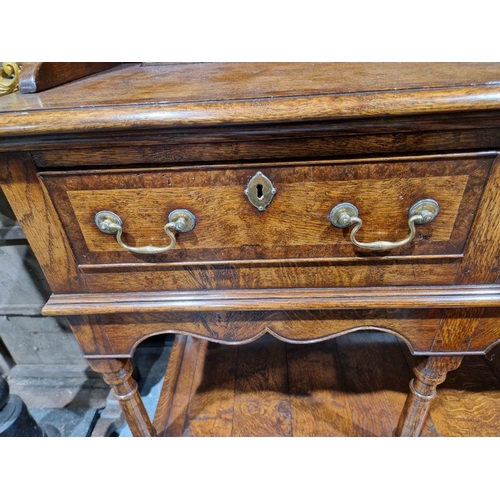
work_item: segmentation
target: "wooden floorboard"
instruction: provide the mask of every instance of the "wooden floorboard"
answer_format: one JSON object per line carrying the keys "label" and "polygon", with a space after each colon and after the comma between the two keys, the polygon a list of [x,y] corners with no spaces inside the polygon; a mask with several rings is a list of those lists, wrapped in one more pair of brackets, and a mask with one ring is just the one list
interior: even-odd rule
{"label": "wooden floorboard", "polygon": [[[389,334],[370,332],[358,332],[325,342],[309,345],[285,344],[270,336],[266,336],[251,344],[236,347],[212,344],[192,339],[187,340],[165,435],[172,436],[392,436],[406,397],[415,359],[404,344]],[[467,357],[459,369],[451,373],[439,389],[422,436],[500,436],[500,371],[495,363],[479,356]],[[500,346],[497,357],[500,361]]]}

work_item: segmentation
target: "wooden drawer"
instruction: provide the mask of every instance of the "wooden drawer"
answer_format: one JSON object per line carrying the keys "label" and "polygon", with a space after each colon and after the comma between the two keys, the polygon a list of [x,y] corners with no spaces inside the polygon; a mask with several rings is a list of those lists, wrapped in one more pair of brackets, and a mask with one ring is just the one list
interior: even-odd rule
{"label": "wooden drawer", "polygon": [[[357,265],[363,266],[370,260],[409,260],[423,265],[426,273],[430,262],[441,258],[447,260],[436,274],[440,283],[450,282],[455,274],[455,261],[461,257],[492,162],[491,156],[462,155],[400,159],[351,160],[273,164],[142,168],[131,170],[96,170],[86,173],[46,173],[42,175],[56,206],[81,268],[85,270],[139,270],[159,266],[211,266],[219,264],[258,265],[322,263],[349,266],[355,274]],[[439,216],[429,224],[417,226],[417,234],[414,241],[400,248],[382,252],[360,250],[349,239],[350,228],[342,230],[333,226],[329,219],[330,210],[342,201],[355,204],[364,222],[358,237],[363,241],[403,239],[408,233],[408,211],[415,202],[429,198],[435,199],[440,205]],[[114,236],[102,233],[95,225],[94,216],[99,211],[108,210],[118,214],[123,222],[125,242],[131,246],[163,246],[169,241],[163,230],[170,212],[181,207],[196,215],[196,225],[192,231],[178,234],[176,246],[168,252],[154,255],[142,255],[120,248]],[[243,194],[247,183],[259,170],[271,180],[277,191],[275,197],[265,210],[259,212]],[[382,264],[378,273],[392,275],[395,270]],[[385,278],[375,284],[402,284]],[[321,286],[339,286],[335,281]]]}

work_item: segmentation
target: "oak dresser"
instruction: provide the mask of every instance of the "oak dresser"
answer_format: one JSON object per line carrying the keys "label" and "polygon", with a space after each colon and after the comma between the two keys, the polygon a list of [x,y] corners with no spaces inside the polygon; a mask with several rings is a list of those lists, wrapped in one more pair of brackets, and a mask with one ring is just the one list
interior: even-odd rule
{"label": "oak dresser", "polygon": [[167,389],[153,423],[147,416],[133,377],[130,359],[141,340],[160,333],[177,333],[166,382],[174,382],[187,337],[227,344],[248,343],[267,333],[291,343],[311,343],[369,328],[397,335],[419,359],[395,435],[418,436],[438,386],[466,355],[482,355],[500,339],[500,64],[190,63],[122,64],[37,93],[15,93],[0,100],[0,182],[54,292],[44,309],[46,315],[66,315],[91,367],[113,387],[134,436],[162,435],[163,416],[171,398]]}

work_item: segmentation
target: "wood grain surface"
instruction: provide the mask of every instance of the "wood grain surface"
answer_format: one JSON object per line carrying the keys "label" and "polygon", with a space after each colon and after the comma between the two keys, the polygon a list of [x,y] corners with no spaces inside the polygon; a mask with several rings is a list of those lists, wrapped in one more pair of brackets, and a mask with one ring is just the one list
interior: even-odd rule
{"label": "wood grain surface", "polygon": [[105,75],[98,75],[65,87],[64,92],[46,92],[37,99],[30,96],[20,96],[3,104],[2,109],[16,109],[16,103],[23,103],[25,109],[73,107],[76,100],[82,106],[124,105],[128,103],[147,103],[209,101],[322,95],[331,94],[422,89],[433,89],[440,90],[444,87],[472,87],[500,84],[500,67],[498,63],[443,63],[439,64],[419,63],[405,63],[391,64],[369,63],[194,63],[190,64],[171,64],[167,66],[132,65]]}
{"label": "wood grain surface", "polygon": [[[167,435],[218,436],[284,436],[392,436],[404,403],[412,368],[416,360],[398,340],[385,334],[361,332],[310,346],[285,345],[274,339],[266,337],[253,344],[236,348],[209,345],[202,370],[198,364],[195,379],[193,371],[186,370],[183,374],[191,381],[192,400],[183,407],[184,427],[167,428]],[[487,360],[481,357],[466,357],[461,367],[451,372],[447,380],[441,385],[423,429],[422,436],[500,436],[497,414],[500,410],[500,383]],[[218,408],[216,403],[219,393],[223,404]],[[229,352],[238,350],[237,357]],[[492,367],[498,369],[498,363],[493,363]]]}
{"label": "wood grain surface", "polygon": [[426,153],[430,155],[438,152],[470,155],[470,151],[495,151],[500,141],[500,111],[488,114],[454,114],[452,120],[446,115],[409,119],[404,117],[395,119],[381,118],[371,120],[332,120],[296,125],[281,126],[276,124],[241,127],[191,128],[183,130],[175,129],[164,129],[144,132],[140,135],[132,129],[117,133],[85,134],[51,134],[18,138],[8,138],[0,136],[0,150],[32,151],[40,169],[54,169],[104,166],[133,165],[139,169],[160,163],[175,165],[183,163],[286,160],[303,158],[358,157],[404,154]]}
{"label": "wood grain surface", "polygon": [[[198,363],[204,364],[207,345],[206,341],[193,338],[188,338],[184,346],[184,350],[182,358],[182,363],[179,368],[179,372],[175,386],[175,391],[173,395],[170,411],[168,412],[167,425],[168,432],[173,435],[182,434],[186,421],[186,413],[194,392],[197,386],[195,382],[199,383],[199,378],[193,378],[193,374],[197,373],[197,369]],[[165,414],[165,408],[161,411]],[[168,409],[168,406],[161,404]]]}
{"label": "wood grain surface", "polygon": [[152,437],[156,436],[156,431],[151,422],[146,411],[144,404],[139,394],[137,384],[135,380],[132,376],[133,368],[130,360],[106,359],[88,361],[93,370],[102,374],[104,380],[112,389],[115,396],[118,400],[120,404],[126,420],[129,424],[132,434],[138,437]]}
{"label": "wood grain surface", "polygon": [[288,385],[286,365],[286,352],[278,342],[260,342],[251,349],[240,350],[237,361],[236,380],[234,388],[234,407],[232,435],[239,436],[292,436],[291,408],[290,399],[288,395]]}
{"label": "wood grain surface", "polygon": [[351,416],[350,408],[347,403],[345,383],[338,358],[337,344],[334,340],[320,343],[313,349],[302,346],[292,345],[286,347],[286,363],[288,371],[288,392],[290,396],[291,416],[291,423],[294,436],[310,437],[330,435],[337,436],[353,435],[355,431]]}
{"label": "wood grain surface", "polygon": [[318,289],[282,289],[228,290],[188,292],[177,291],[169,292],[148,292],[136,293],[52,295],[43,309],[43,313],[49,315],[134,313],[139,310],[144,313],[216,311],[289,310],[305,310],[370,309],[382,307],[386,309],[404,309],[475,307],[500,307],[500,285],[463,285],[444,287],[392,287],[388,288],[368,287],[361,287],[356,290],[356,295],[346,288]]}
{"label": "wood grain surface", "polygon": [[[33,95],[11,94],[0,101],[0,165],[0,181],[56,295],[45,311],[74,314],[68,319],[91,366],[113,387],[135,435],[151,435],[166,426],[168,435],[319,435],[390,436],[395,430],[412,373],[401,352],[428,356],[415,369],[420,396],[408,404],[402,420],[406,435],[474,435],[473,420],[493,422],[498,400],[467,397],[455,427],[446,427],[445,412],[423,421],[429,406],[425,400],[464,354],[494,353],[499,341],[500,229],[499,223],[500,67],[498,63],[389,64],[212,63],[208,64],[128,65],[107,74],[99,74]],[[155,425],[150,423],[131,376],[130,358],[143,338],[163,333],[187,334],[189,338],[177,344]],[[364,222],[360,240],[394,240],[406,237],[408,209],[421,198],[436,198],[442,210],[434,222],[417,228],[417,237],[410,245],[384,254],[356,251],[349,240],[349,232],[334,228],[327,219],[332,207],[341,202],[355,203]],[[165,219],[174,208],[188,208],[199,218],[195,230],[179,235],[177,248],[164,256],[138,256],[120,249],[113,238],[98,231],[92,219],[98,210],[112,210],[122,217],[126,242],[132,245],[163,244]],[[277,187],[276,197],[262,214],[249,204],[242,192],[248,181],[260,169]],[[491,390],[497,383],[487,363],[470,386],[476,388],[480,378]],[[455,393],[446,393],[453,414]],[[485,433],[495,433],[494,422]]]}
{"label": "wood grain surface", "polygon": [[431,404],[437,393],[437,386],[443,382],[449,372],[458,368],[462,362],[463,356],[459,355],[457,356],[431,356],[421,358],[414,368],[415,377],[410,382],[409,386],[410,390],[396,428],[395,435],[399,437],[419,437],[427,419]]}
{"label": "wood grain surface", "polygon": [[[392,251],[387,255],[456,255],[461,253],[493,158],[433,158],[433,160],[346,164],[305,162],[297,165],[276,165],[272,168],[206,167],[180,170],[138,171],[104,171],[91,174],[44,175],[44,180],[59,208],[59,212],[81,264],[97,264],[185,262],[229,261],[279,259],[297,259],[307,255],[308,259],[377,256],[381,253],[360,251],[348,239],[349,230],[334,228],[328,219],[331,209],[340,202],[355,203],[364,222],[359,238],[367,241],[403,239],[408,233],[408,213],[411,206],[421,199],[432,198],[437,200],[441,211],[433,223],[418,226],[416,241],[405,247]],[[164,245],[166,238],[163,229],[171,210],[184,207],[196,215],[197,223],[191,232],[179,235],[176,249],[153,257],[135,254],[120,247],[113,236],[102,233],[94,224],[94,215],[101,210],[113,211],[122,218],[126,243],[133,246]],[[273,183],[277,190],[275,197],[265,212],[260,212],[250,204],[243,192],[249,180],[258,171],[262,171]]]}
{"label": "wood grain surface", "polygon": [[[500,162],[496,157],[482,203],[478,209],[471,235],[468,241],[465,256],[460,265],[455,282],[461,284],[485,282],[498,282],[500,278],[500,224],[498,214],[500,199]],[[477,338],[476,332],[480,327],[484,333],[484,325],[480,319],[486,312],[477,309],[447,310],[432,350],[440,351],[449,349],[458,351],[470,349],[471,344],[477,344],[480,340],[484,341],[484,336],[479,330]],[[496,333],[498,327],[494,324],[488,335],[491,340]],[[486,313],[489,317],[489,325],[493,317],[498,320],[496,313]]]}
{"label": "wood grain surface", "polygon": [[74,80],[109,69],[121,63],[91,62],[48,62],[28,63],[24,62],[22,68],[19,81],[19,89],[22,94],[40,92],[47,89],[55,87]]}
{"label": "wood grain surface", "polygon": [[303,120],[434,113],[440,112],[499,109],[500,81],[498,64],[368,64],[338,63],[334,64],[288,63],[225,63],[221,64],[170,65],[167,72],[163,67],[133,65],[109,75],[96,75],[67,85],[62,93],[55,89],[46,91],[42,97],[11,94],[2,100],[0,111],[9,115],[5,126],[0,128],[0,133],[11,136],[40,133],[106,130],[216,124],[297,121]]}
{"label": "wood grain surface", "polygon": [[[69,317],[72,327],[78,337],[85,355],[91,358],[110,357],[114,356],[125,357],[131,356],[139,343],[146,337],[163,333],[181,333],[222,344],[245,344],[256,340],[267,332],[282,340],[293,343],[314,343],[363,329],[388,332],[402,339],[414,353],[423,354],[430,353],[443,313],[437,309],[419,309],[409,310],[403,309],[387,310],[380,309],[360,311],[353,310],[323,311],[231,311],[188,313],[178,312],[151,314],[111,314],[99,316],[77,316]],[[484,342],[490,342],[483,349],[489,346],[496,339],[485,337]]]}
{"label": "wood grain surface", "polygon": [[488,182],[485,188],[483,200],[479,207],[474,221],[472,237],[468,242],[466,258],[461,264],[457,278],[456,283],[491,282],[500,282],[500,220],[498,216],[500,204],[500,159],[497,155]]}
{"label": "wood grain surface", "polygon": [[479,346],[488,344],[488,340],[491,346],[500,341],[500,311],[497,309],[485,309],[482,314],[482,319],[475,329],[474,334],[469,343],[469,349],[474,350]]}
{"label": "wood grain surface", "polygon": [[159,435],[164,431],[168,423],[170,411],[172,407],[176,389],[183,361],[186,344],[188,337],[180,335],[176,335],[175,339],[170,353],[167,370],[166,369],[158,404],[154,416],[153,425]]}
{"label": "wood grain surface", "polygon": [[392,436],[403,408],[402,404],[404,400],[401,396],[407,392],[407,373],[408,367],[401,353],[400,347],[394,338],[378,333],[364,333],[342,337],[336,341],[338,354],[336,360],[341,367],[345,384],[345,390],[349,395],[349,404],[354,435],[361,436],[367,436],[367,429],[372,429],[371,436]]}
{"label": "wood grain surface", "polygon": [[112,266],[102,269],[89,268],[82,271],[89,291],[93,293],[111,293],[153,291],[180,291],[234,289],[265,289],[280,286],[286,289],[301,288],[360,287],[370,285],[375,287],[390,286],[424,286],[453,284],[458,269],[459,259],[442,257],[438,259],[390,259],[382,260],[367,258],[355,261],[317,262],[312,261],[298,262],[261,262],[257,260],[240,263],[213,263],[201,266],[194,262],[179,266],[163,266],[159,264],[152,266],[116,268]]}
{"label": "wood grain surface", "polygon": [[[233,415],[236,398],[235,388],[237,361],[238,353],[237,349],[225,349],[219,345],[210,345],[205,342],[200,350],[190,398],[187,405],[187,412],[183,436],[203,436],[215,434],[227,435],[233,426]],[[217,389],[213,390],[216,385]]]}
{"label": "wood grain surface", "polygon": [[[459,368],[448,373],[446,380],[440,385],[430,411],[432,421],[439,435],[445,437],[465,437],[469,436],[482,437],[500,437],[499,413],[500,407],[500,370],[499,355],[500,351],[497,345],[487,356],[465,356]],[[419,358],[411,356],[407,350],[403,349],[404,354],[410,367],[414,367]]]}
{"label": "wood grain surface", "polygon": [[0,181],[2,185],[2,189],[20,224],[53,292],[60,293],[82,292],[86,291],[84,279],[78,271],[75,257],[62,227],[57,213],[44,186],[37,176],[35,166],[29,154],[0,154]]}

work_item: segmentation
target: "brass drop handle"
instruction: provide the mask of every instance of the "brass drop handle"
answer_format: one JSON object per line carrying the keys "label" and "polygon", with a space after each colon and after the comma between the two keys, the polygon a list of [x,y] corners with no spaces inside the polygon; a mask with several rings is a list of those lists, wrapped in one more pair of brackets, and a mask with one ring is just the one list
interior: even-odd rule
{"label": "brass drop handle", "polygon": [[196,223],[196,218],[189,210],[183,209],[176,209],[170,213],[168,217],[169,221],[164,227],[164,231],[170,239],[170,243],[166,246],[162,247],[158,247],[149,245],[138,247],[133,247],[126,244],[122,241],[123,223],[118,215],[110,211],[101,211],[95,214],[95,224],[102,233],[116,235],[116,240],[121,247],[132,252],[143,254],[153,254],[162,253],[170,250],[176,245],[176,237],[172,231],[183,232],[187,232],[192,230]]}
{"label": "brass drop handle", "polygon": [[331,210],[329,218],[332,224],[339,228],[346,228],[355,223],[356,225],[351,232],[350,237],[353,244],[360,248],[380,251],[393,249],[410,243],[414,238],[416,233],[415,224],[425,224],[433,221],[439,213],[439,205],[434,199],[423,199],[414,204],[410,209],[408,223],[410,230],[410,234],[402,240],[394,242],[382,241],[378,241],[367,243],[356,240],[355,236],[362,226],[362,219],[358,217],[358,209],[350,203],[342,203],[336,206]]}

